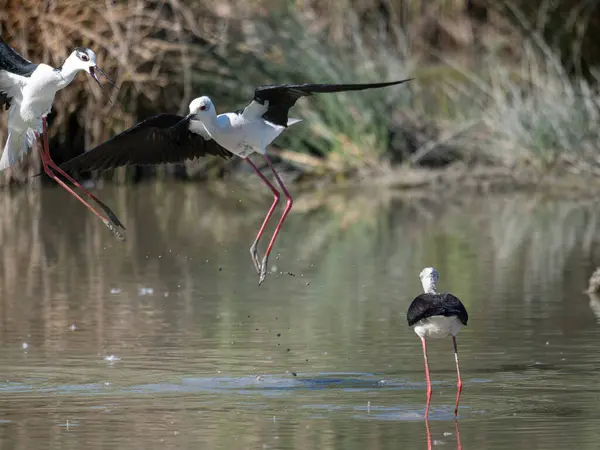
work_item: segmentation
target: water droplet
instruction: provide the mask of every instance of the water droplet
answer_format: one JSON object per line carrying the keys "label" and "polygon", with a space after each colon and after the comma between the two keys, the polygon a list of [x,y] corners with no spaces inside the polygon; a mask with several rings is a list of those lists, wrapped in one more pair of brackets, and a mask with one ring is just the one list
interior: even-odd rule
{"label": "water droplet", "polygon": [[153,288],[144,288],[144,287],[138,289],[138,294],[139,296],[152,295],[154,292]]}

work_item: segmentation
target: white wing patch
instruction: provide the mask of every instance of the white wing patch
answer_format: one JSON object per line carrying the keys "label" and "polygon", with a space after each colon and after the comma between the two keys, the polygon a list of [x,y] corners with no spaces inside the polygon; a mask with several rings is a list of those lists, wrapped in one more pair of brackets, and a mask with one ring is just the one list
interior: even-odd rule
{"label": "white wing patch", "polygon": [[17,102],[20,103],[22,100],[22,90],[26,85],[29,80],[25,77],[4,70],[0,70],[0,91],[6,94]]}
{"label": "white wing patch", "polygon": [[242,115],[245,119],[250,120],[258,119],[262,117],[268,110],[269,102],[266,100],[264,106],[254,100],[243,110]]}

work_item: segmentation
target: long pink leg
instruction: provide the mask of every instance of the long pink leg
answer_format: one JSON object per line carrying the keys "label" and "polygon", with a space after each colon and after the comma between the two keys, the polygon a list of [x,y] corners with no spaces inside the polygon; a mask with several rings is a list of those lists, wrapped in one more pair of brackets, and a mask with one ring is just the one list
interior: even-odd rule
{"label": "long pink leg", "polygon": [[273,235],[263,258],[259,278],[259,287],[266,277],[267,270],[268,258],[282,225],[293,205],[293,200],[286,187],[273,165],[267,154],[263,155],[270,167],[287,200],[285,208],[273,234]]}
{"label": "long pink leg", "polygon": [[[42,160],[43,167],[44,171],[48,176],[54,180],[66,190],[73,195],[99,218],[100,218],[110,229],[111,225],[108,220],[99,213],[90,205],[68,186],[59,178],[54,174],[52,170],[49,166],[48,161],[45,150],[42,149],[40,153]],[[39,141],[41,146],[43,147],[43,138],[36,131],[36,136]]]}
{"label": "long pink leg", "polygon": [[455,409],[454,414],[455,418],[457,416],[458,412],[459,401],[462,389],[462,380],[461,380],[459,364],[457,347],[456,338],[457,337],[453,336],[453,340],[455,359],[457,374],[457,392]]}
{"label": "long pink leg", "polygon": [[425,414],[425,418],[429,417],[428,416],[429,409],[432,392],[428,362],[426,346],[426,342],[424,337],[421,337],[423,351],[425,367],[425,371],[427,386],[427,400]]}
{"label": "long pink leg", "polygon": [[272,192],[274,196],[273,202],[266,216],[250,249],[251,256],[257,272],[260,275],[260,267],[257,249],[259,241],[269,220],[271,217],[280,199],[280,193],[272,183],[266,178],[249,158],[245,158],[245,160],[251,167],[254,171],[269,188]]}
{"label": "long pink leg", "polygon": [[[43,138],[44,140],[41,154],[45,172],[52,178],[58,181],[54,173],[50,174],[47,169],[50,168],[56,171],[74,185],[82,190],[84,194],[98,203],[108,216],[113,225],[107,223],[104,218],[100,216],[105,224],[119,239],[123,240],[124,238],[115,227],[125,228],[118,218],[108,206],[107,206],[95,196],[89,192],[79,183],[67,174],[55,164],[51,158],[49,150],[47,127],[47,121],[46,117],[42,117],[43,129]],[[88,208],[97,215],[99,215],[95,209],[76,194],[63,183],[58,183],[73,194]]]}

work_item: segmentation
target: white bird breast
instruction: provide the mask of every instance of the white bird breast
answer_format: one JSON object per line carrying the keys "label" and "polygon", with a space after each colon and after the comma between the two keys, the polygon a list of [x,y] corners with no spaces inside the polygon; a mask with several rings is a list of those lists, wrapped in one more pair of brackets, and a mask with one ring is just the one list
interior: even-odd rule
{"label": "white bird breast", "polygon": [[28,80],[26,85],[23,88],[23,96],[20,108],[20,115],[24,121],[30,123],[37,122],[43,116],[49,113],[57,90],[57,84],[60,79],[60,75],[49,66],[40,64]]}
{"label": "white bird breast", "polygon": [[421,320],[414,325],[414,332],[420,337],[440,338],[452,336],[456,336],[461,329],[462,325],[458,317],[454,316],[447,317],[443,316],[433,316]]}

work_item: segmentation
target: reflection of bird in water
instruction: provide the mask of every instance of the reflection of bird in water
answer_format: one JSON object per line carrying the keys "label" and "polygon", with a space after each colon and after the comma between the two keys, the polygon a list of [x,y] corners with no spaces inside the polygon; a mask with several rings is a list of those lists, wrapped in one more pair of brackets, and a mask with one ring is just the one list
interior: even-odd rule
{"label": "reflection of bird in water", "polygon": [[600,266],[594,272],[590,278],[589,283],[587,291],[590,301],[590,307],[597,319],[597,322],[600,323]]}
{"label": "reflection of bird in water", "polygon": [[600,267],[598,267],[591,276],[589,280],[589,284],[587,292],[589,293],[593,293],[600,294]]}
{"label": "reflection of bird in water", "polygon": [[[428,420],[426,417],[425,421],[426,429],[427,437],[426,435],[427,441],[427,450],[432,450],[432,441],[430,429]],[[455,421],[455,429],[457,444],[457,450],[462,450],[462,446],[460,436],[458,424],[458,421]]]}
{"label": "reflection of bird in water", "polygon": [[407,315],[408,324],[421,339],[424,357],[427,386],[427,401],[425,415],[427,419],[432,391],[426,349],[426,337],[437,338],[452,336],[453,340],[457,375],[457,394],[454,415],[458,414],[458,407],[462,386],[459,367],[456,337],[462,325],[467,325],[468,314],[464,306],[458,298],[451,294],[437,292],[436,283],[439,276],[437,270],[431,266],[422,270],[419,276],[423,286],[424,293],[416,297],[408,308]]}
{"label": "reflection of bird in water", "polygon": [[600,325],[600,295],[596,293],[590,292],[588,292],[588,294],[590,301],[589,305],[597,319],[597,321]]}

